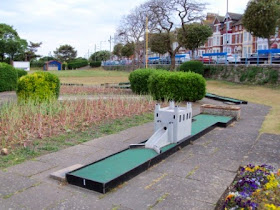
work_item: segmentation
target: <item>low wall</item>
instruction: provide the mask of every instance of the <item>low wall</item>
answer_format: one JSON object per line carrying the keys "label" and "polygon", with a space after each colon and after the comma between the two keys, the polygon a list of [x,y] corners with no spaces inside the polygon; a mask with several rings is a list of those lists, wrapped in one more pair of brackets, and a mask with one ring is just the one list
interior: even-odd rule
{"label": "low wall", "polygon": [[280,84],[280,65],[258,65],[260,66],[254,65],[205,65],[204,76],[204,77],[212,79],[222,80],[232,82],[238,83],[263,84],[269,83],[272,84]]}
{"label": "low wall", "polygon": [[[108,70],[127,71],[130,72],[137,69],[141,68],[145,68],[145,65],[141,65],[143,64],[139,65],[118,65],[114,66],[114,65],[107,66],[103,66],[102,65],[103,69]],[[161,69],[170,70],[170,64],[150,64],[149,63],[148,68],[157,69]],[[178,66],[180,65],[176,65],[176,69]]]}

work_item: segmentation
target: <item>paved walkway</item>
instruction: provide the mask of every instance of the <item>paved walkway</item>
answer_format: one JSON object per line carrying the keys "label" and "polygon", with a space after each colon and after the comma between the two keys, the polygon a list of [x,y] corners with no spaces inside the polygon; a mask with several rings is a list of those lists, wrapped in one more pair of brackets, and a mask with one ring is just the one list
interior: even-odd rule
{"label": "paved walkway", "polygon": [[217,128],[194,142],[194,144],[186,147],[155,166],[137,176],[111,192],[105,195],[56,181],[49,178],[50,173],[77,163],[84,164],[92,162],[125,148],[132,143],[136,143],[148,138],[154,132],[152,123],[128,129],[119,133],[90,141],[55,153],[49,154],[10,168],[5,171],[0,171],[0,209],[105,209],[199,209],[203,210],[214,209],[216,203],[225,190],[232,182],[240,165],[251,163],[266,163],[280,168],[280,136],[265,134],[259,135],[259,130],[265,117],[269,111],[269,107],[261,105],[250,104],[242,106],[242,119],[227,128]]}

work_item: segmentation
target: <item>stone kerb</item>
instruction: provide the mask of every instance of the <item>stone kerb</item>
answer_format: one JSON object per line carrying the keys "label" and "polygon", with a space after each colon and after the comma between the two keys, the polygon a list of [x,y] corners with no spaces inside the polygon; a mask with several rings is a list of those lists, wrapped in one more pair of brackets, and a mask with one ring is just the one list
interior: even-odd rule
{"label": "stone kerb", "polygon": [[223,106],[208,104],[203,104],[205,105],[201,105],[200,109],[201,113],[205,114],[218,115],[229,116],[233,117],[237,120],[239,120],[241,115],[241,108],[237,106]]}

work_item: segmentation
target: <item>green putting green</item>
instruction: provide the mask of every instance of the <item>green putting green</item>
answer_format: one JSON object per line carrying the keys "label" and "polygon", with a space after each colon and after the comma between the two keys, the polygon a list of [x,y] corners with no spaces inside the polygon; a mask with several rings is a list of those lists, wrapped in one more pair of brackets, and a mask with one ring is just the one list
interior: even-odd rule
{"label": "green putting green", "polygon": [[[71,173],[73,175],[98,182],[105,183],[116,178],[121,175],[142,164],[158,155],[154,150],[142,148],[132,148],[134,149],[129,149],[100,161],[78,170]],[[219,122],[225,123],[229,122],[232,118],[230,117],[201,114],[193,118],[197,120],[192,123],[192,136]],[[177,144],[171,144],[161,149],[163,153],[176,145]]]}
{"label": "green putting green", "polygon": [[231,98],[215,95],[210,93],[206,93],[206,97],[214,97],[229,101],[232,102],[239,103],[243,102],[240,100]]}

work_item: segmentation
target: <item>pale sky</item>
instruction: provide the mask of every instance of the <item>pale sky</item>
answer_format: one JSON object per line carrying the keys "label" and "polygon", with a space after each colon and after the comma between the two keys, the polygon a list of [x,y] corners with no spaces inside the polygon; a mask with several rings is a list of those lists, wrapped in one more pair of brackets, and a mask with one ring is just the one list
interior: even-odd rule
{"label": "pale sky", "polygon": [[[94,52],[96,44],[98,51],[101,45],[101,50],[109,50],[110,46],[108,41],[111,35],[113,37],[122,16],[128,14],[136,6],[147,0],[0,0],[0,23],[11,25],[17,30],[21,38],[35,42],[43,42],[38,54],[45,56],[54,51],[58,47],[63,44],[71,44],[78,52],[78,56],[87,57],[88,51],[91,53]],[[226,0],[205,0],[208,4],[208,9],[204,12],[214,12],[224,16],[226,12]],[[229,0],[229,12],[239,13],[243,13],[246,7],[248,0]]]}

